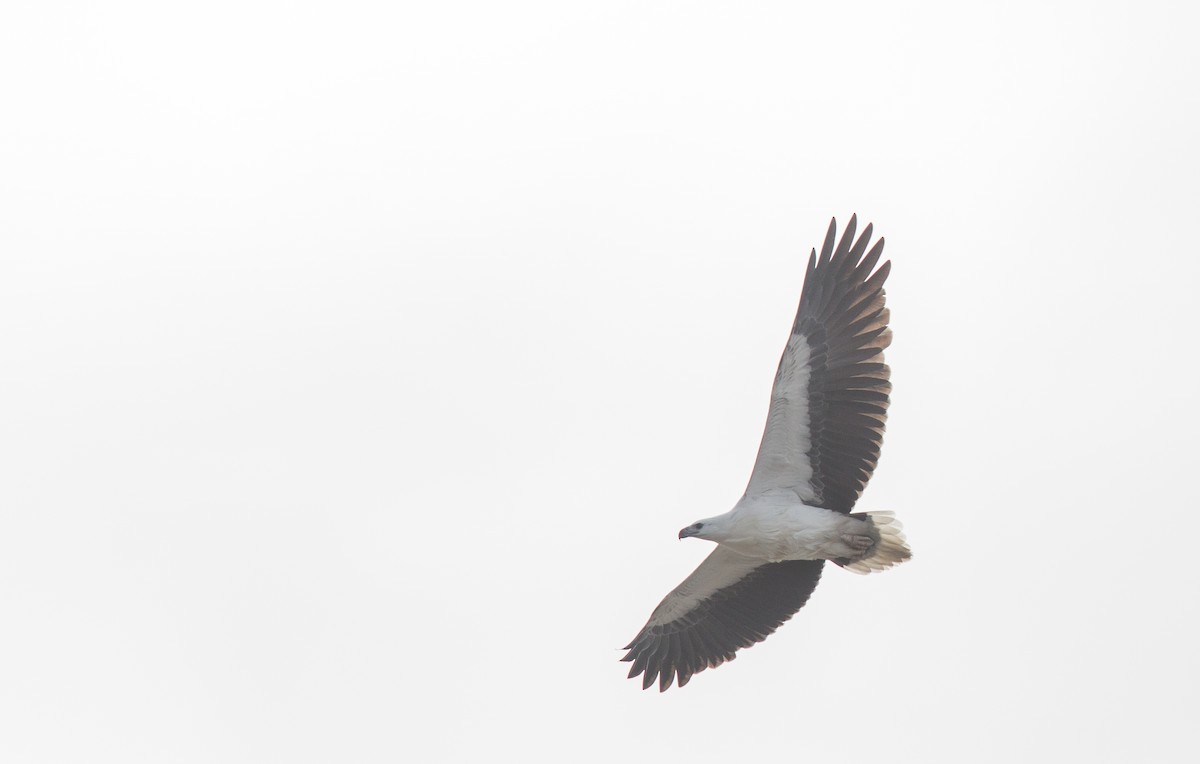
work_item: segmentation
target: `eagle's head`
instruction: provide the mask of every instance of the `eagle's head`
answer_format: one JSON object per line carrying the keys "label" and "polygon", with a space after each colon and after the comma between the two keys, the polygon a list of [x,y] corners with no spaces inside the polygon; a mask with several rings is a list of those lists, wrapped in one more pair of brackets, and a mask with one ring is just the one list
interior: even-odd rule
{"label": "eagle's head", "polygon": [[731,527],[731,520],[727,514],[700,520],[680,530],[678,535],[680,539],[694,537],[717,542],[727,540]]}
{"label": "eagle's head", "polygon": [[696,522],[684,528],[679,531],[678,538],[682,539],[695,536],[702,536],[704,526],[704,522]]}

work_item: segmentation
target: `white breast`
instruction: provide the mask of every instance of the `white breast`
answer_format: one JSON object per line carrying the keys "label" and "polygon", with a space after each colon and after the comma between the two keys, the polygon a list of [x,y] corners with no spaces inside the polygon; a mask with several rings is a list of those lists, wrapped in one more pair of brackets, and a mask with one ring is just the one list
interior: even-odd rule
{"label": "white breast", "polygon": [[773,562],[785,560],[816,559],[829,559],[840,555],[833,551],[849,518],[845,514],[803,504],[794,492],[784,490],[742,499],[732,512],[731,532],[721,540],[722,544],[744,555]]}

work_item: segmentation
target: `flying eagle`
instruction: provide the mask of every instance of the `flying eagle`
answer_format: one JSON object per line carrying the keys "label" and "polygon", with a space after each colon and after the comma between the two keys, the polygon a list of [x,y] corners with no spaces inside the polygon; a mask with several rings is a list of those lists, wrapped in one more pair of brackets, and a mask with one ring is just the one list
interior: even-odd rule
{"label": "flying eagle", "polygon": [[698,521],[680,530],[679,539],[694,537],[717,542],[715,550],[658,605],[621,660],[632,662],[629,678],[643,675],[643,689],[657,682],[663,692],[676,680],[681,688],[696,673],[734,659],[737,650],[761,642],[805,604],[816,587],[826,560],[861,574],[886,569],[911,557],[900,523],[888,512],[851,513],[876,465],[880,451],[891,387],[883,353],[891,339],[883,286],[890,269],[890,261],[876,268],[885,245],[882,237],[868,252],[873,227],[869,224],[855,241],[856,217],[852,216],[835,248],[836,220],[831,221],[819,258],[814,248],[810,257],[797,314],[774,381],[766,427],[746,493],[728,513]]}

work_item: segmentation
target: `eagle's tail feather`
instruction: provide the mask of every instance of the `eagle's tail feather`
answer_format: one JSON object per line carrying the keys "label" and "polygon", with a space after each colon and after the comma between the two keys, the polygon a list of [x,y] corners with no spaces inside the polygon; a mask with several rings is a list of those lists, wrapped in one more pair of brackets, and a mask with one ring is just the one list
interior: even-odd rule
{"label": "eagle's tail feather", "polygon": [[855,518],[870,521],[879,535],[879,539],[867,556],[858,560],[842,562],[834,561],[846,569],[863,574],[887,569],[911,558],[912,554],[903,533],[903,528],[892,512],[880,511],[879,512],[855,513],[850,516]]}

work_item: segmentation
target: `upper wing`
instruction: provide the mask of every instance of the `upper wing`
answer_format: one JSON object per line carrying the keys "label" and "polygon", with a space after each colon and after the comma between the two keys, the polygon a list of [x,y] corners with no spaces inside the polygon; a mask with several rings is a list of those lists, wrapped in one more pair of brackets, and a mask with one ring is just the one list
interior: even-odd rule
{"label": "upper wing", "polygon": [[872,230],[870,223],[855,242],[856,217],[852,216],[835,249],[836,220],[832,221],[818,259],[815,248],[810,257],[797,315],[775,379],[767,423],[747,492],[753,494],[780,488],[793,489],[805,503],[849,513],[877,464],[889,401],[889,369],[883,362],[883,351],[891,342],[883,285],[891,268],[888,261],[872,273],[885,245],[882,238],[867,252]]}
{"label": "upper wing", "polygon": [[733,659],[737,650],[763,640],[804,605],[819,581],[824,560],[803,560],[768,563],[750,558],[718,546],[693,573],[662,601],[635,639],[627,647],[623,661],[633,661],[629,678],[644,673],[643,688],[649,688],[658,677],[660,691],[665,691],[676,677],[681,688],[695,673]]}

